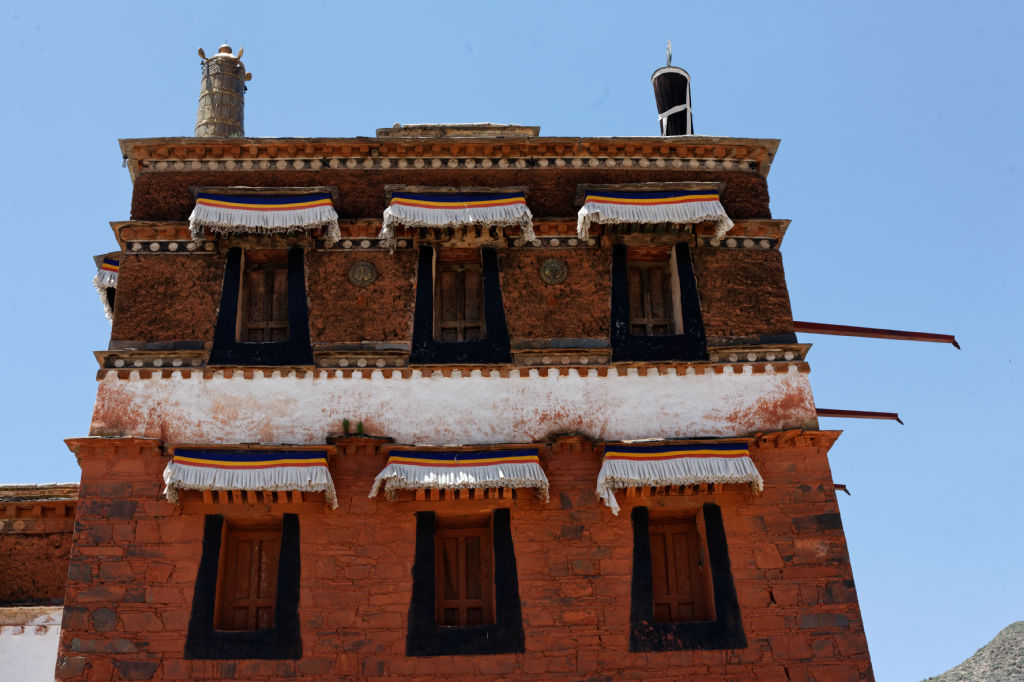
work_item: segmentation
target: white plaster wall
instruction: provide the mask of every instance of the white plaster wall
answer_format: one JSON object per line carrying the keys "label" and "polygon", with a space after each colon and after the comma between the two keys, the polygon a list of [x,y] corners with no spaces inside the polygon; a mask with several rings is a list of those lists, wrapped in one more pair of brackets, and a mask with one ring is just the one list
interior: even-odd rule
{"label": "white plaster wall", "polygon": [[120,379],[111,371],[100,381],[90,434],[96,436],[147,436],[174,443],[265,443],[322,444],[327,435],[343,432],[343,419],[363,423],[367,434],[389,436],[401,443],[431,444],[529,442],[555,432],[577,432],[599,440],[623,440],[654,437],[723,437],[794,428],[816,428],[817,424],[808,376],[792,365],[787,373],[756,374],[727,366],[724,374],[640,374],[633,368],[619,375],[613,367],[604,378],[591,369],[560,376],[556,370],[513,371],[507,378],[475,371],[469,377],[413,374],[410,378],[386,378],[381,370],[366,370],[371,378],[330,378],[325,374],[244,378],[238,371],[228,380],[219,375],[205,380],[198,371],[185,380],[177,372],[171,378]]}
{"label": "white plaster wall", "polygon": [[22,607],[0,608],[0,680],[14,682],[53,681],[59,642],[62,607],[52,607]]}

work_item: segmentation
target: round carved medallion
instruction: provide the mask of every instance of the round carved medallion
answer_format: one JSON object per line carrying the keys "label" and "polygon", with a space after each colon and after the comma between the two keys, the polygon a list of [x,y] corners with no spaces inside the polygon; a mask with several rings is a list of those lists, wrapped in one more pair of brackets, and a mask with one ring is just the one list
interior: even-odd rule
{"label": "round carved medallion", "polygon": [[568,273],[568,268],[566,264],[563,260],[556,258],[548,258],[543,261],[540,268],[540,275],[542,280],[549,284],[561,284],[566,280]]}
{"label": "round carved medallion", "polygon": [[360,261],[353,264],[350,268],[348,274],[348,278],[353,285],[360,287],[368,286],[376,280],[378,275],[376,268],[372,263],[365,261]]}

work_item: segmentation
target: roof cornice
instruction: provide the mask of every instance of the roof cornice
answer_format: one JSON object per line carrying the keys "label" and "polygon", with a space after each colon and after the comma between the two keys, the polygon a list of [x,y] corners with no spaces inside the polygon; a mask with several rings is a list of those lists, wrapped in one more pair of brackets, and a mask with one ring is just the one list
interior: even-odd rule
{"label": "roof cornice", "polygon": [[250,170],[319,170],[323,168],[379,170],[394,168],[467,168],[496,169],[605,167],[680,170],[732,170],[754,172],[767,177],[780,140],[699,136],[591,137],[385,138],[198,138],[194,137],[123,139],[118,142],[133,181],[139,174],[151,172]]}

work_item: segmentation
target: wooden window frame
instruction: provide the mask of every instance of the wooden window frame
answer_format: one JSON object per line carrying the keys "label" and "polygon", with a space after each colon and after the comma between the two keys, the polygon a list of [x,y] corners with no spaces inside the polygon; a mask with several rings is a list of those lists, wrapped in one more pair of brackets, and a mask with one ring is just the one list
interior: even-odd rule
{"label": "wooden window frame", "polygon": [[[238,313],[236,317],[236,341],[240,343],[274,343],[287,342],[290,337],[288,307],[288,251],[279,249],[250,249],[243,252],[240,276]],[[263,281],[259,283],[264,301],[263,319],[254,321],[250,316],[254,287],[251,275],[259,272]],[[253,339],[255,329],[276,338]],[[275,309],[282,309],[283,315],[275,314]],[[266,281],[273,276],[273,282]]]}
{"label": "wooden window frame", "polygon": [[247,250],[244,255],[241,247],[232,247],[228,251],[225,261],[225,272],[220,305],[209,362],[213,366],[312,366],[314,362],[310,340],[308,303],[306,292],[304,252],[300,246],[287,249],[287,301],[288,331],[287,340],[266,342],[239,341],[239,330],[242,316],[244,259],[260,258],[257,250]]}
{"label": "wooden window frame", "polygon": [[[629,309],[629,330],[635,336],[666,336],[681,335],[685,332],[681,309],[679,280],[675,249],[670,247],[659,248],[628,248],[626,254],[626,265],[630,298]],[[662,277],[661,290],[663,316],[652,319],[655,295],[651,290],[649,278],[652,272],[660,272]],[[633,279],[633,273],[639,273],[642,281],[640,294],[642,310],[637,310],[633,304],[637,294]],[[644,333],[638,333],[633,329],[640,324],[644,327]],[[665,332],[657,332],[652,329],[656,326],[664,326]]]}
{"label": "wooden window frame", "polygon": [[483,247],[471,250],[458,250],[472,255],[472,260],[481,264],[483,296],[483,333],[481,338],[461,341],[442,341],[438,339],[435,311],[436,303],[436,275],[438,255],[443,249],[425,245],[420,247],[417,273],[416,296],[410,364],[475,364],[512,363],[511,346],[504,310],[501,292],[497,250],[491,247]]}
{"label": "wooden window frame", "polygon": [[[279,519],[274,521],[249,523],[224,520],[219,561],[214,616],[214,626],[217,630],[234,632],[270,630],[274,627],[277,581],[280,559],[282,524]],[[259,542],[259,548],[251,548],[248,557],[250,561],[248,575],[242,576],[239,571],[243,549],[242,542]],[[251,595],[239,595],[239,588],[247,584],[263,594]],[[239,608],[249,611],[244,616],[246,627],[241,627],[237,622]],[[265,613],[269,610],[269,619]]]}
{"label": "wooden window frame", "polygon": [[[494,624],[494,581],[492,516],[482,517],[441,517],[435,527],[435,593],[436,605],[435,614],[437,625],[443,627],[468,627]],[[471,566],[466,554],[470,547],[469,539],[477,539],[478,567]],[[444,544],[449,541],[455,541],[455,566],[446,565],[446,554]],[[446,582],[457,594],[450,597],[445,596]],[[472,582],[477,582],[477,596],[473,596]],[[475,610],[479,610],[479,619],[471,612]]]}
{"label": "wooden window frame", "polygon": [[698,532],[703,534],[707,550],[707,580],[710,584],[709,596],[713,599],[714,613],[711,619],[705,620],[663,622],[655,620],[650,527],[670,518],[657,516],[651,523],[648,507],[634,507],[632,511],[633,537],[633,569],[631,583],[630,633],[629,651],[717,650],[746,648],[747,644],[732,573],[721,510],[716,504],[706,503],[699,510],[679,511],[675,519],[695,518]]}
{"label": "wooden window frame", "polygon": [[[482,340],[487,336],[487,321],[483,277],[483,264],[479,249],[440,249],[435,252],[434,269],[434,338],[443,343],[453,343]],[[453,291],[448,294],[456,299],[451,305],[456,313],[453,318],[443,319],[442,314],[448,306],[444,304],[445,293],[443,280],[446,273],[454,273],[457,280],[452,287]],[[474,296],[477,300],[478,316],[475,320],[468,319],[468,307]],[[466,283],[468,273],[477,273],[479,280],[477,284]],[[445,333],[449,330],[454,330],[456,338],[444,340]],[[466,331],[472,328],[477,329],[477,335],[469,336]]]}
{"label": "wooden window frame", "polygon": [[[207,660],[252,659],[300,659],[302,655],[301,623],[298,613],[301,576],[299,522],[296,514],[285,514],[276,518],[240,518],[225,522],[225,517],[217,513],[205,516],[202,552],[196,578],[184,651],[184,659]],[[254,630],[223,630],[217,628],[218,587],[221,582],[224,548],[228,541],[227,534],[235,528],[277,527],[280,534],[280,549],[277,566],[273,628]]]}
{"label": "wooden window frame", "polygon": [[[714,598],[702,508],[695,515],[654,518],[649,520],[648,529],[652,577],[652,610],[656,622],[694,622],[711,621],[715,619]],[[692,597],[692,614],[688,617],[681,605],[686,595]],[[690,582],[689,593],[681,588],[680,582]],[[664,546],[658,539],[664,537]],[[688,547],[680,547],[683,541]]]}
{"label": "wooden window frame", "polygon": [[511,516],[509,508],[499,508],[489,514],[492,548],[493,623],[462,626],[438,626],[436,591],[438,587],[436,571],[437,529],[467,524],[480,524],[480,516],[439,515],[426,511],[416,513],[416,544],[412,575],[413,581],[406,639],[406,656],[479,655],[525,652],[525,643],[515,555],[511,532]]}
{"label": "wooden window frame", "polygon": [[658,248],[645,247],[629,248],[624,244],[613,245],[612,256],[611,316],[610,342],[612,349],[612,361],[707,360],[707,350],[698,292],[688,243],[680,242],[670,247],[665,255],[672,293],[672,333],[664,335],[633,334],[631,326],[629,274],[631,262],[638,264],[648,260],[655,262],[653,254],[657,256],[658,267],[662,267]]}

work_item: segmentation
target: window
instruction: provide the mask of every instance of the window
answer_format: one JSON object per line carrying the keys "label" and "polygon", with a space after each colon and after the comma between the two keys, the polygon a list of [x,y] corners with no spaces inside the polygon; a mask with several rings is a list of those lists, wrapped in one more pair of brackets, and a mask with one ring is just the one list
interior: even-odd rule
{"label": "window", "polygon": [[483,280],[480,254],[478,249],[444,249],[439,252],[435,269],[435,339],[444,342],[456,342],[481,339],[485,336]]}
{"label": "window", "polygon": [[302,657],[301,626],[298,614],[300,576],[299,531],[298,517],[292,513],[277,518],[225,520],[222,515],[206,515],[202,551],[194,591],[184,654],[185,659],[297,659]]}
{"label": "window", "polygon": [[688,246],[683,242],[670,247],[657,245],[627,248],[623,243],[613,248],[612,274],[611,339],[613,361],[706,360],[706,345],[696,283]]}
{"label": "window", "polygon": [[634,537],[633,572],[631,590],[630,651],[663,651],[693,649],[734,649],[747,647],[732,575],[721,512],[717,505],[705,504],[694,514],[650,519],[647,507],[634,507],[632,514]]}
{"label": "window", "polygon": [[706,542],[698,530],[697,516],[686,519],[662,521],[651,521],[649,525],[652,583],[652,608],[654,620],[660,622],[706,621],[714,619],[714,609]]}
{"label": "window", "polygon": [[424,246],[420,248],[412,347],[410,362],[417,364],[511,363],[511,351],[500,288],[497,252],[492,248],[466,249],[447,249]]}
{"label": "window", "polygon": [[274,625],[278,567],[281,545],[281,528],[279,524],[254,527],[233,527],[229,524],[225,527],[217,591],[217,608],[215,614],[215,628],[222,630],[239,631],[272,629]]}
{"label": "window", "polygon": [[227,254],[220,306],[209,363],[213,365],[313,365],[308,322],[308,306],[305,288],[304,252],[299,246],[288,250],[270,249],[243,249],[234,246]]}
{"label": "window", "polygon": [[417,512],[417,531],[412,594],[406,643],[407,656],[472,655],[524,652],[525,645],[515,557],[511,534],[509,509],[499,509],[487,516],[439,516],[431,512]]}
{"label": "window", "polygon": [[289,337],[288,302],[288,275],[287,252],[278,250],[251,250],[244,253],[243,277],[239,310],[237,340],[241,342],[276,342],[287,341]]}
{"label": "window", "polygon": [[679,316],[678,285],[674,286],[670,268],[670,250],[666,248],[653,249],[631,249],[627,251],[627,268],[629,299],[630,333],[637,336],[665,336],[681,332],[682,325]]}
{"label": "window", "polygon": [[490,518],[479,520],[469,520],[454,524],[439,525],[435,532],[436,621],[439,626],[473,626],[493,623],[493,602],[494,582]]}

